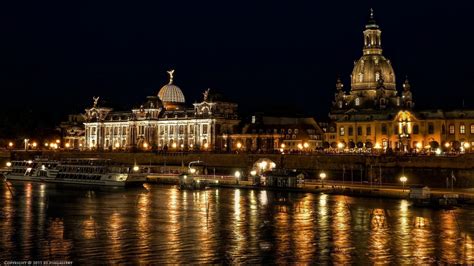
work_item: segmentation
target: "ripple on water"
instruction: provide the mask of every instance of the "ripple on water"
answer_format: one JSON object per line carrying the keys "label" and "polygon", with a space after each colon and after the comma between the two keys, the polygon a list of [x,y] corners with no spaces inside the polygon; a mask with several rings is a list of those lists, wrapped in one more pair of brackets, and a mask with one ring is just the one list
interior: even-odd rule
{"label": "ripple on water", "polygon": [[179,191],[175,187],[150,185],[146,191],[136,189],[107,191],[82,188],[60,187],[48,184],[13,182],[12,187],[15,192],[14,197],[3,188],[0,203],[0,260],[29,259],[58,260],[71,259],[82,264],[117,263],[131,262],[135,264],[164,263],[172,264],[247,263],[251,264],[331,262],[337,264],[365,264],[369,263],[394,264],[474,263],[474,247],[472,236],[474,232],[473,208],[445,211],[411,208],[407,201],[354,198],[338,196],[227,189],[200,191]]}

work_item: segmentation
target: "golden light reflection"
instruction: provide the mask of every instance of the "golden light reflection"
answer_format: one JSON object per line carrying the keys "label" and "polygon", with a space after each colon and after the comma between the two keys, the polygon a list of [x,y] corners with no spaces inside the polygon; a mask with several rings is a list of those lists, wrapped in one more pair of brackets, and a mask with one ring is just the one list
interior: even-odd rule
{"label": "golden light reflection", "polygon": [[139,195],[137,207],[138,215],[137,223],[138,239],[138,245],[145,253],[149,252],[149,248],[151,239],[150,234],[150,227],[149,218],[151,210],[150,201],[150,193],[143,193]]}
{"label": "golden light reflection", "polygon": [[[283,257],[291,256],[290,255],[293,248],[292,245],[292,236],[288,233],[292,231],[290,229],[288,209],[283,206],[279,206],[277,213],[275,215],[275,235],[276,233],[275,245],[276,253]],[[283,202],[287,199],[285,198],[279,200],[279,202]]]}
{"label": "golden light reflection", "polygon": [[[232,247],[230,253],[233,254],[242,254],[244,247],[247,243],[247,238],[248,236],[245,231],[245,223],[242,222],[245,221],[245,213],[243,213],[241,208],[245,206],[245,202],[242,198],[240,189],[234,189],[234,212],[232,226],[233,237],[232,238]],[[235,263],[239,263],[238,261]]]}
{"label": "golden light reflection", "polygon": [[73,245],[71,240],[67,240],[64,235],[64,223],[62,219],[57,218],[49,221],[49,226],[47,232],[48,237],[48,241],[44,241],[41,246],[42,248],[42,258],[49,259],[53,258],[62,257],[67,257],[70,255],[71,251]]}
{"label": "golden light reflection", "polygon": [[267,191],[263,190],[261,192],[260,190],[259,196],[260,204],[263,205],[267,205],[268,203],[268,198]]}
{"label": "golden light reflection", "polygon": [[319,258],[325,256],[324,251],[330,244],[330,237],[328,229],[329,225],[329,210],[327,205],[328,201],[328,194],[322,194],[319,196],[318,213],[316,220],[317,224],[317,235],[319,239],[317,244],[318,250],[317,250]]}
{"label": "golden light reflection", "polygon": [[450,264],[454,264],[460,260],[458,251],[461,243],[458,243],[459,234],[459,230],[457,222],[455,213],[452,211],[445,211],[440,213],[440,219],[441,235],[440,233],[441,248],[443,251],[441,258],[444,262],[446,262]]}
{"label": "golden light reflection", "polygon": [[[33,219],[34,213],[33,215],[32,200],[32,184],[28,182],[25,186],[25,200],[24,217],[25,221],[24,221],[22,230],[24,234],[24,236],[22,239],[22,247],[28,247],[30,244],[32,240],[30,237],[32,235],[31,230]],[[30,249],[26,248],[24,250],[26,258],[30,258]]]}
{"label": "golden light reflection", "polygon": [[392,252],[390,248],[391,235],[387,219],[387,214],[385,210],[380,208],[376,208],[371,210],[370,217],[370,233],[368,242],[370,246],[369,247],[369,252],[374,263],[384,263],[391,253]]}
{"label": "golden light reflection", "polygon": [[1,242],[1,246],[6,250],[3,252],[10,250],[14,250],[16,247],[14,242],[10,241],[12,237],[12,233],[15,233],[14,226],[14,222],[12,202],[13,195],[8,188],[4,189],[3,198],[4,205],[2,209],[0,214],[1,219],[0,228],[2,233]]}
{"label": "golden light reflection", "polygon": [[346,203],[345,196],[336,196],[336,205],[334,209],[332,227],[334,246],[334,253],[332,259],[337,264],[351,263],[351,249],[352,245],[351,238],[351,221],[352,217],[351,215],[350,206]]}
{"label": "golden light reflection", "polygon": [[93,217],[91,215],[90,217],[82,222],[82,230],[83,228],[82,234],[85,239],[92,239],[96,238],[96,232],[95,221]]}
{"label": "golden light reflection", "polygon": [[123,255],[122,253],[120,237],[121,237],[121,232],[123,225],[121,214],[115,211],[107,218],[109,218],[107,224],[107,238],[109,242],[107,250],[108,256],[117,259],[122,257]]}
{"label": "golden light reflection", "polygon": [[[420,216],[416,216],[413,221],[413,226],[411,230],[411,239],[408,241],[411,241],[413,246],[412,251],[413,253],[411,257],[415,258],[414,262],[417,264],[427,264],[426,258],[435,257],[434,249],[429,248],[434,245],[433,238],[433,234],[430,225],[430,219],[426,217]],[[403,245],[408,245],[404,243],[400,243]]]}
{"label": "golden light reflection", "polygon": [[294,243],[295,248],[294,252],[296,257],[301,261],[310,262],[314,260],[315,245],[313,244],[315,233],[313,214],[313,205],[315,194],[306,194],[297,204],[293,215],[292,230],[294,234],[292,242]]}
{"label": "golden light reflection", "polygon": [[167,218],[168,222],[166,224],[166,234],[167,244],[169,247],[167,250],[167,257],[172,258],[176,257],[178,253],[179,249],[180,226],[178,222],[178,217],[180,214],[180,208],[178,198],[181,194],[182,198],[182,205],[186,204],[187,191],[180,191],[175,187],[169,191],[169,201],[168,206],[169,210],[167,212],[168,216]]}
{"label": "golden light reflection", "polygon": [[400,259],[410,258],[413,250],[411,246],[412,246],[412,237],[410,233],[411,231],[411,225],[409,221],[410,217],[409,216],[409,202],[406,200],[401,200],[399,207],[399,216],[396,230],[400,232],[398,234],[398,238],[401,243],[394,248],[396,248],[396,252],[399,256]]}

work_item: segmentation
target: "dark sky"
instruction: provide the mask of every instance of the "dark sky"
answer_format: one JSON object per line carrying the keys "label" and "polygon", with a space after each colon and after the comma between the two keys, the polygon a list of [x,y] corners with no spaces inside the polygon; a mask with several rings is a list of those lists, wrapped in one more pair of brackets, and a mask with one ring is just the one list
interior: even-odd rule
{"label": "dark sky", "polygon": [[374,8],[377,21],[381,27],[384,55],[393,61],[399,89],[405,76],[409,76],[418,108],[443,108],[461,105],[463,98],[467,107],[473,107],[474,85],[474,31],[473,27],[474,1],[263,1],[248,0],[230,1],[114,1],[4,1],[0,7],[0,86],[3,100],[0,109],[4,115],[11,110],[28,110],[52,121],[67,113],[78,112],[91,105],[93,96],[100,96],[113,106],[127,108],[140,103],[148,95],[155,94],[168,80],[166,69],[175,68],[175,84],[181,87],[189,104],[202,97],[201,92],[208,87],[218,90],[239,104],[244,112],[270,109],[275,106],[290,110],[297,109],[308,114],[326,118],[334,92],[336,76],[341,75],[347,89],[353,62],[362,54],[362,32],[370,7]]}

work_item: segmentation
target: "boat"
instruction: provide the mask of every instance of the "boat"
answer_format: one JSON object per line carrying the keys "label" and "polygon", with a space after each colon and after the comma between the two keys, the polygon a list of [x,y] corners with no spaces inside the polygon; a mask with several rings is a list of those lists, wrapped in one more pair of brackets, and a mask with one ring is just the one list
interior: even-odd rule
{"label": "boat", "polygon": [[147,174],[138,166],[130,166],[114,164],[111,160],[94,158],[81,158],[53,160],[37,158],[33,160],[20,160],[7,163],[7,167],[4,171],[4,177],[8,180],[34,181],[45,182],[71,184],[93,185],[106,186],[117,186],[121,187],[133,185],[142,185],[146,180]]}
{"label": "boat", "polygon": [[184,173],[183,173],[179,175],[179,188],[182,190],[186,189],[187,190],[200,190],[205,189],[209,187],[209,181],[205,179],[200,179],[199,177],[192,174]]}

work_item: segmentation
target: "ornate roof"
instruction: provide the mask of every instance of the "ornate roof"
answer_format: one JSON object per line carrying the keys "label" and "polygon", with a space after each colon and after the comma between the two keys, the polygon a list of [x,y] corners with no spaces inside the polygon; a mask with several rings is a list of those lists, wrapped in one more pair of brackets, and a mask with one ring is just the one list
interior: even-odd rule
{"label": "ornate roof", "polygon": [[158,94],[158,96],[162,102],[167,103],[185,103],[185,98],[183,93],[179,87],[173,84],[173,76],[174,70],[171,70],[167,72],[170,76],[170,79],[168,84],[164,85],[160,90]]}

